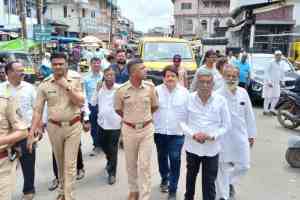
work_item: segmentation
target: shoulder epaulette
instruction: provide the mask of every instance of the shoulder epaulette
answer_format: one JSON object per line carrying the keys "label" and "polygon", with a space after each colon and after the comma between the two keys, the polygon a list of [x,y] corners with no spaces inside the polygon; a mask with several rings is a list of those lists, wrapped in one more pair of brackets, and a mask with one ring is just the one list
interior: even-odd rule
{"label": "shoulder epaulette", "polygon": [[43,80],[42,82],[46,82],[50,80],[53,76],[54,75],[50,75],[44,79]]}
{"label": "shoulder epaulette", "polygon": [[147,85],[151,85],[149,86],[155,87],[154,83],[149,81],[145,81],[143,82]]}

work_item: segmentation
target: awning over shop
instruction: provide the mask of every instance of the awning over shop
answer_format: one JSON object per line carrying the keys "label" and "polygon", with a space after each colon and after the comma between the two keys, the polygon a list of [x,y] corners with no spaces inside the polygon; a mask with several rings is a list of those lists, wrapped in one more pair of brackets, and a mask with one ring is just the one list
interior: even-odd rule
{"label": "awning over shop", "polygon": [[73,43],[80,42],[80,39],[75,37],[71,37],[55,36],[51,36],[51,40],[53,41],[54,40],[59,41],[61,43]]}
{"label": "awning over shop", "polygon": [[28,50],[35,47],[39,44],[31,40],[23,40],[19,38],[19,39],[12,40],[8,41],[0,42],[0,50],[3,51],[30,51]]}
{"label": "awning over shop", "polygon": [[231,12],[231,16],[234,18],[235,18],[242,12],[246,10],[253,10],[255,9],[264,7],[275,4],[278,4],[284,1],[285,0],[277,0],[277,1],[261,3],[249,5],[242,6],[235,9]]}
{"label": "awning over shop", "polygon": [[287,21],[285,20],[279,21],[281,20],[258,20],[257,19],[256,24],[261,25],[295,25],[296,23],[296,21],[292,20]]}

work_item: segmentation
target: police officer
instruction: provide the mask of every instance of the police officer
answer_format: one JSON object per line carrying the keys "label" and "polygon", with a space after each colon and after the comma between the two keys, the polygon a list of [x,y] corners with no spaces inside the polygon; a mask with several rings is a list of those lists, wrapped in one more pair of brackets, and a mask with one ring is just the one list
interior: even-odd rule
{"label": "police officer", "polygon": [[[10,96],[16,97],[19,102],[20,107],[20,111],[26,124],[30,129],[33,110],[34,103],[36,98],[36,91],[33,85],[22,80],[24,76],[24,68],[23,64],[17,61],[14,61],[9,63],[5,66],[5,70],[7,75],[7,82],[1,84],[0,90]],[[26,147],[27,142],[25,138],[24,140],[20,141],[16,146],[20,147],[21,151],[20,163],[24,179],[23,194],[24,192],[23,200],[31,200],[34,198],[35,190],[34,184],[35,176],[35,168],[36,152],[34,148],[32,153],[29,153]]]}
{"label": "police officer", "polygon": [[81,119],[80,114],[80,109],[84,104],[84,99],[82,82],[79,75],[68,73],[67,60],[66,55],[62,53],[52,54],[50,61],[51,60],[53,71],[53,75],[43,81],[38,88],[37,97],[32,121],[32,125],[28,140],[28,147],[31,151],[34,134],[42,119],[43,107],[47,101],[48,117],[48,124],[47,128],[48,134],[57,163],[59,180],[60,185],[57,200],[73,200],[74,198],[72,193],[76,171],[76,160],[80,142],[80,137],[82,126],[80,122]]}
{"label": "police officer", "polygon": [[154,126],[152,122],[152,113],[156,111],[158,107],[158,98],[153,84],[149,82],[144,81],[146,73],[146,69],[141,59],[136,59],[129,61],[128,68],[130,79],[121,87],[116,91],[114,106],[116,111],[122,118],[122,130],[127,169],[129,186],[130,194],[129,192],[128,200],[150,200],[151,184],[151,170],[152,152],[154,145]]}
{"label": "police officer", "polygon": [[9,155],[9,150],[8,146],[12,146],[17,142],[27,137],[27,127],[25,123],[21,119],[21,113],[16,99],[8,98],[5,94],[1,93],[0,96],[0,117],[1,121],[0,128],[0,200],[12,200],[12,195],[15,179],[16,160],[10,160]]}

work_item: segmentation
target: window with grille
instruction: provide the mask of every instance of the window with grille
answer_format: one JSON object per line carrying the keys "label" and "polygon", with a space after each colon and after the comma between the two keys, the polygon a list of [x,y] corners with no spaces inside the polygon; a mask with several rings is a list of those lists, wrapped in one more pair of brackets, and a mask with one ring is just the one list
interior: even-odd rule
{"label": "window with grille", "polygon": [[192,3],[181,3],[181,10],[185,10],[192,9]]}

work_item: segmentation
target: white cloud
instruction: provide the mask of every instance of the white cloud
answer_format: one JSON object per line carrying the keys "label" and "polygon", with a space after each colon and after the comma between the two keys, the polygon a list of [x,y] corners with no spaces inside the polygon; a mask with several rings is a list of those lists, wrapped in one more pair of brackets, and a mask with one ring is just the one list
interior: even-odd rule
{"label": "white cloud", "polygon": [[118,6],[120,6],[122,14],[123,15],[133,21],[137,30],[140,30],[145,32],[149,29],[158,26],[168,27],[170,25],[172,17],[173,4],[172,4],[171,0],[150,0],[152,1],[146,0],[118,0]]}

